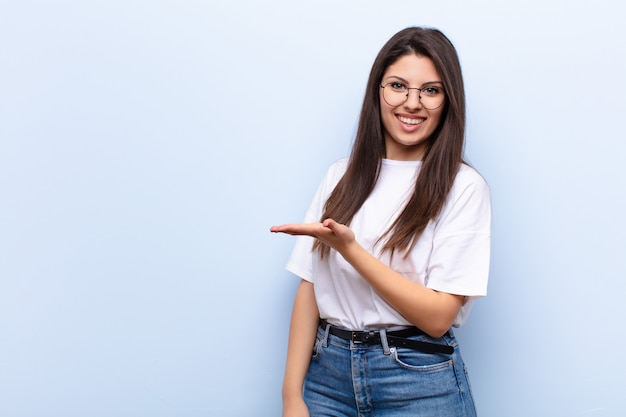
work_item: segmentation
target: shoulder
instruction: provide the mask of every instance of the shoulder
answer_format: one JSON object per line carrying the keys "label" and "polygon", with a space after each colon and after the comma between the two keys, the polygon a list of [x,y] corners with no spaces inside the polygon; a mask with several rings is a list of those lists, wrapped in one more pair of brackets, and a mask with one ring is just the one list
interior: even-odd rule
{"label": "shoulder", "polygon": [[461,192],[469,188],[489,194],[489,187],[486,181],[479,172],[472,167],[464,163],[461,163],[453,184],[452,191]]}
{"label": "shoulder", "polygon": [[325,177],[325,182],[335,184],[342,178],[346,171],[348,164],[348,158],[346,157],[338,160],[332,164],[330,166],[327,170]]}
{"label": "shoulder", "polygon": [[468,205],[485,206],[489,206],[491,198],[489,186],[486,181],[478,171],[466,164],[461,164],[447,198],[446,206],[450,209],[458,208],[461,209],[467,208]]}
{"label": "shoulder", "polygon": [[489,233],[491,213],[491,200],[489,187],[484,178],[473,168],[463,163],[459,169],[452,187],[440,214],[437,223],[438,232],[440,237],[455,236],[468,233],[474,234],[478,231]]}
{"label": "shoulder", "polygon": [[328,169],[328,173],[337,174],[343,175],[345,172],[347,168],[349,160],[350,159],[346,157],[336,161],[332,164],[330,166]]}
{"label": "shoulder", "polygon": [[325,201],[328,196],[332,191],[343,176],[346,170],[348,163],[348,158],[344,158],[335,162],[328,167],[324,176],[322,180],[319,184],[316,194],[316,199],[319,204],[321,201]]}

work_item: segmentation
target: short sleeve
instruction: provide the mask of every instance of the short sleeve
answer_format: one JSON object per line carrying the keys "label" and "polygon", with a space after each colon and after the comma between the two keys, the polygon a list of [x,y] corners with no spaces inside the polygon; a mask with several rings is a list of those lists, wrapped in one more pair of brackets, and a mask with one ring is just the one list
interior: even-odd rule
{"label": "short sleeve", "polygon": [[480,175],[470,167],[463,166],[456,179],[448,199],[436,221],[432,250],[427,271],[427,286],[435,290],[470,297],[466,306],[469,313],[469,305],[475,298],[485,296],[487,292],[490,258],[491,232],[491,203],[488,185]]}
{"label": "short sleeve", "polygon": [[[320,184],[306,213],[303,222],[308,223],[319,222],[323,213],[324,206],[328,197],[345,171],[347,164],[347,159],[343,159],[333,164],[328,170],[324,178]],[[314,238],[307,236],[298,236],[291,254],[286,266],[287,270],[303,279],[313,282],[313,264],[314,256],[312,249]]]}

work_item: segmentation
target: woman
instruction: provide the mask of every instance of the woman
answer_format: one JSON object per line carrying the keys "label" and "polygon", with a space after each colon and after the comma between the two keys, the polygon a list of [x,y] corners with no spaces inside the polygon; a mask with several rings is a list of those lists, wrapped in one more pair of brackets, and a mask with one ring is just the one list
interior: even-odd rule
{"label": "woman", "polygon": [[461,69],[454,46],[439,30],[409,27],[393,36],[380,51],[370,73],[356,137],[350,157],[333,164],[319,187],[303,224],[289,224],[271,227],[271,231],[300,236],[286,268],[301,277],[292,312],[283,394],[283,417],[318,416],[476,416],[464,363],[451,327],[463,324],[475,299],[486,295],[489,261],[491,215],[489,189],[480,175],[463,162],[465,100]]}

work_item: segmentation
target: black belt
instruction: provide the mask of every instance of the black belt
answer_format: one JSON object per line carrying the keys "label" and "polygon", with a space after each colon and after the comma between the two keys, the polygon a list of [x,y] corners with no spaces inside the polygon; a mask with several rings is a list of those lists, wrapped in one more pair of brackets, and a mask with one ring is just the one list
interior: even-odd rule
{"label": "black belt", "polygon": [[[451,346],[414,340],[407,338],[412,336],[425,335],[427,334],[415,326],[407,329],[386,332],[388,346],[403,347],[427,353],[437,353],[452,354],[455,349]],[[330,325],[329,333],[345,340],[352,341],[355,343],[372,344],[381,344],[380,331],[354,331],[344,330]],[[321,319],[319,324],[325,329],[329,324],[326,320]]]}

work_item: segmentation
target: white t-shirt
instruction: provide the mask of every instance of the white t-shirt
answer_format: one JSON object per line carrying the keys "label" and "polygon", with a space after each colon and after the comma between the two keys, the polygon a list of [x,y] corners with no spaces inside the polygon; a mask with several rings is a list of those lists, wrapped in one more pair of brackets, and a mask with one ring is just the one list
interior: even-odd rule
{"label": "white t-shirt", "polygon": [[[376,244],[377,240],[390,226],[406,204],[412,193],[421,161],[399,161],[383,159],[379,178],[371,194],[349,224],[359,244],[397,272],[411,280],[438,291],[467,296],[466,301],[453,324],[458,327],[465,322],[475,299],[486,295],[489,268],[491,212],[489,188],[483,178],[473,169],[465,164],[461,166],[442,211],[436,219],[430,221],[406,260],[402,253],[396,253],[391,263],[389,254],[380,254],[380,243]],[[410,326],[409,322],[381,298],[344,258],[332,249],[329,257],[322,260],[317,253],[312,251],[313,237],[299,236],[287,265],[287,270],[313,283],[320,316],[334,325],[353,330],[361,330]],[[347,159],[342,159],[331,166],[317,191],[303,222],[319,222],[325,202],[347,167]]]}

